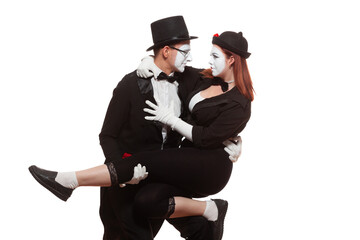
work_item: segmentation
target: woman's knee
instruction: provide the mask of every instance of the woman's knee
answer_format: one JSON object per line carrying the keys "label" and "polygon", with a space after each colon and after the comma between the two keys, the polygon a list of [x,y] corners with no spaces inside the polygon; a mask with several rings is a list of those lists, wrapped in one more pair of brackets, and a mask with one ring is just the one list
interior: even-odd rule
{"label": "woman's knee", "polygon": [[134,206],[136,213],[145,216],[149,218],[163,218],[166,214],[168,210],[169,202],[169,198],[168,193],[155,185],[154,186],[150,186],[142,188],[136,195],[134,201]]}
{"label": "woman's knee", "polygon": [[137,194],[134,200],[134,208],[137,214],[139,214],[148,217],[152,217],[149,215],[152,215],[152,210],[151,206],[154,205],[154,201],[150,198],[141,194]]}

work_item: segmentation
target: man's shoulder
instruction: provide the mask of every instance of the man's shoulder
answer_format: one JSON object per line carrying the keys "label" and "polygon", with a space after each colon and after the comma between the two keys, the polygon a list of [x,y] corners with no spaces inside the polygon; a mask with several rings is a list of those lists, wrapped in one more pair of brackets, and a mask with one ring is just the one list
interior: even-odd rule
{"label": "man's shoulder", "polygon": [[136,73],[136,70],[134,70],[134,71],[127,74],[120,80],[117,86],[118,87],[125,86],[129,87],[131,86],[133,87],[138,86],[138,82],[141,81],[145,81],[149,80],[149,79],[138,77]]}
{"label": "man's shoulder", "polygon": [[118,86],[120,85],[133,83],[135,79],[136,81],[138,78],[136,74],[136,70],[134,71],[129,73],[123,76],[123,78],[119,81]]}

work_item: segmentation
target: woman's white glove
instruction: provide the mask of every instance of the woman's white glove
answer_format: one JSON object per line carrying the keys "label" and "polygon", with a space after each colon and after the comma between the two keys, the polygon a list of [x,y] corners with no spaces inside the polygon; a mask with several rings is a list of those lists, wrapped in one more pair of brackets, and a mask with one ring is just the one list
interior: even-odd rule
{"label": "woman's white glove", "polygon": [[169,106],[168,107],[163,105],[159,103],[157,105],[147,100],[145,103],[150,107],[153,109],[151,109],[145,108],[144,111],[148,113],[154,115],[152,116],[145,116],[145,120],[158,121],[169,126],[173,129],[176,123],[176,122],[180,120],[179,118],[175,116],[174,111],[174,103],[175,102],[171,101]]}
{"label": "woman's white glove", "polygon": [[[232,162],[236,162],[240,156],[242,151],[242,141],[241,136],[237,136],[237,137],[229,139],[223,142],[223,143],[225,146],[224,150],[229,154],[229,158]],[[236,143],[232,142],[235,141]]]}
{"label": "woman's white glove", "polygon": [[153,56],[147,56],[142,59],[140,64],[138,67],[136,72],[138,77],[144,78],[148,78],[153,76],[155,71],[154,69],[156,69],[156,65],[155,65]]}
{"label": "woman's white glove", "polygon": [[174,111],[174,102],[172,101],[170,102],[170,106],[168,107],[161,104],[157,105],[147,100],[145,103],[150,107],[153,109],[151,109],[145,108],[144,111],[148,113],[154,115],[152,116],[145,116],[146,121],[147,120],[154,121],[158,121],[164,124],[169,126],[174,130],[176,131],[189,140],[192,141],[192,130],[193,126],[185,122],[179,118],[175,116]]}
{"label": "woman's white glove", "polygon": [[141,165],[140,162],[138,165],[134,167],[134,172],[133,176],[131,180],[122,184],[120,184],[120,187],[125,187],[127,183],[128,184],[133,184],[131,185],[137,184],[142,180],[146,179],[148,175],[148,172],[146,172],[146,167]]}

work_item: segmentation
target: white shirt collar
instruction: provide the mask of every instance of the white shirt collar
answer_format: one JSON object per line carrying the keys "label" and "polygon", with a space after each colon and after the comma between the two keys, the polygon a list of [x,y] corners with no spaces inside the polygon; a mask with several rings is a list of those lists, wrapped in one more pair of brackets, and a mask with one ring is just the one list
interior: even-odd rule
{"label": "white shirt collar", "polygon": [[[155,63],[153,70],[154,72],[154,78],[157,80],[158,75],[162,72],[163,72],[158,66],[157,67]],[[174,72],[173,72],[169,74],[169,76],[173,76],[174,74]]]}

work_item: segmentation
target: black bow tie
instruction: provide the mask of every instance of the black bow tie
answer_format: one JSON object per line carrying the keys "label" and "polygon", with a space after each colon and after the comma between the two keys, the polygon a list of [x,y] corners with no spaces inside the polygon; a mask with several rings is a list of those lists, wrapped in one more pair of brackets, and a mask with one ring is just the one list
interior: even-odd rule
{"label": "black bow tie", "polygon": [[169,76],[163,72],[162,72],[158,75],[157,80],[166,80],[171,83],[173,83],[173,82],[178,80],[178,77],[176,76]]}
{"label": "black bow tie", "polygon": [[226,92],[227,91],[229,86],[228,87],[228,83],[224,81],[220,78],[214,77],[212,80],[212,85],[220,85],[223,92]]}

